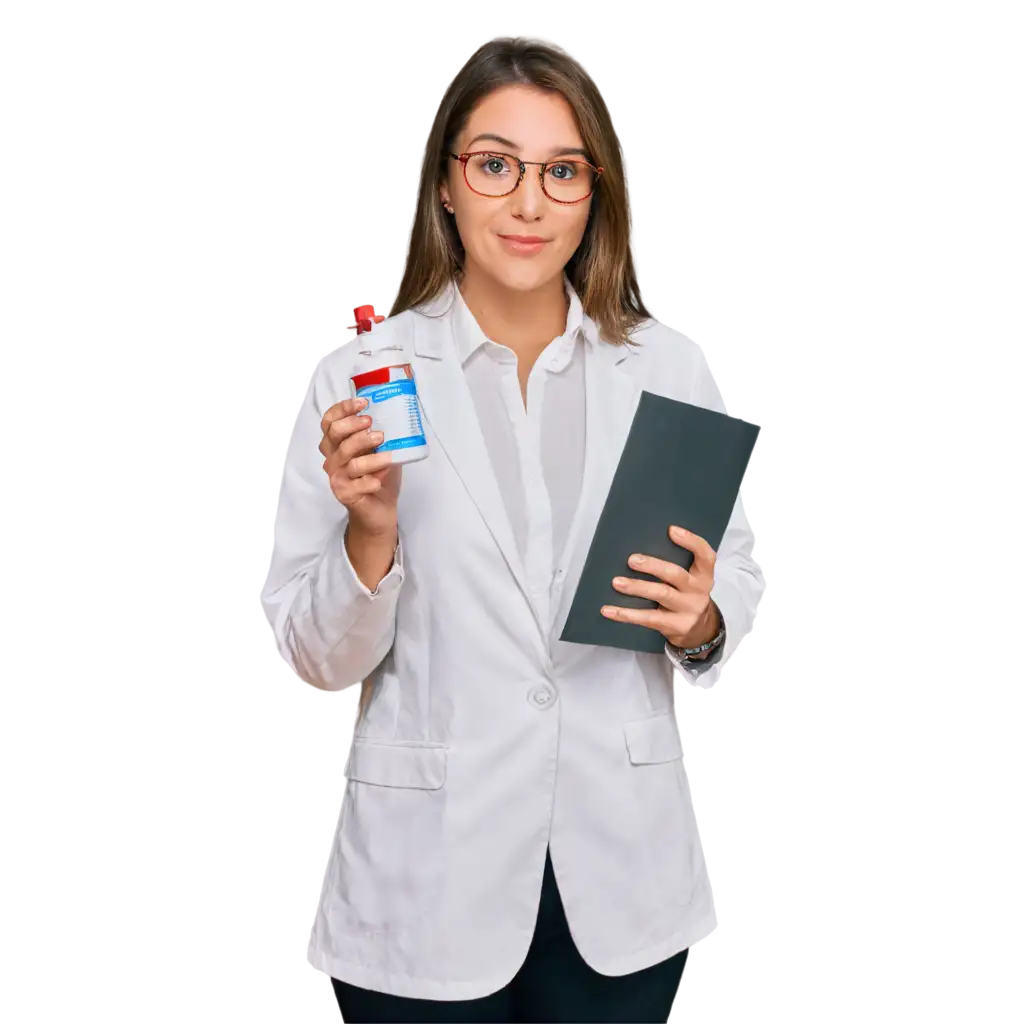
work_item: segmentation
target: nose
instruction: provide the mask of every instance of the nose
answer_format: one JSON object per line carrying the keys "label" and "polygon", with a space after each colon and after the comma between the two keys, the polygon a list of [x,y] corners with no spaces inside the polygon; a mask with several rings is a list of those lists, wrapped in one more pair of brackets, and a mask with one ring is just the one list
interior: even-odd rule
{"label": "nose", "polygon": [[513,212],[521,214],[524,218],[534,218],[548,201],[541,185],[538,166],[528,164],[526,171],[520,184],[510,197],[513,205]]}

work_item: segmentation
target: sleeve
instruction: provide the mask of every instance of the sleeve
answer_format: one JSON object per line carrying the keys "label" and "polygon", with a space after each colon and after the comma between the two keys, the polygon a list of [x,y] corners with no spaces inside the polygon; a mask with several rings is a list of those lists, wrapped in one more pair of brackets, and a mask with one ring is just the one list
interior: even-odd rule
{"label": "sleeve", "polygon": [[332,493],[318,446],[322,437],[321,418],[337,398],[331,394],[321,359],[314,372],[301,405],[287,449],[274,528],[274,543],[269,567],[260,600],[282,658],[303,681],[323,690],[340,690],[361,682],[378,666],[393,645],[396,625],[396,608],[404,574],[400,540],[396,548],[393,566],[372,592],[359,579],[349,559],[344,541],[349,512]]}
{"label": "sleeve", "polygon": [[[752,630],[757,607],[765,588],[764,573],[752,556],[754,537],[743,508],[742,487],[716,555],[715,579],[710,596],[720,610],[727,631],[723,642],[705,661],[683,662],[667,643],[665,655],[690,683],[707,688],[715,683],[744,636]],[[689,402],[727,415],[725,405],[702,350],[698,346],[697,368]]]}

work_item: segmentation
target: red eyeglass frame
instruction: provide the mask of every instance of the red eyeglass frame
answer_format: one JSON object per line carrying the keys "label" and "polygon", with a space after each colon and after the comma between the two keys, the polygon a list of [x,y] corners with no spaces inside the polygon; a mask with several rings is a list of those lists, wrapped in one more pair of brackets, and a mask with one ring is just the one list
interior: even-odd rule
{"label": "red eyeglass frame", "polygon": [[[513,193],[520,185],[525,175],[527,165],[540,165],[539,175],[542,190],[548,199],[561,205],[574,205],[587,199],[593,195],[604,168],[595,166],[587,161],[578,159],[555,159],[547,161],[523,161],[514,155],[494,150],[486,150],[456,154],[449,151],[448,156],[457,160],[461,163],[466,184],[475,194],[490,198],[503,198]],[[498,196],[492,196],[474,189],[468,180],[467,160],[474,155],[491,155],[505,157],[519,164],[519,176],[515,185],[510,191]],[[596,173],[592,188],[586,195],[577,200],[565,201],[556,199],[549,194],[544,187],[544,174],[547,166],[561,163],[581,163],[593,169]]]}

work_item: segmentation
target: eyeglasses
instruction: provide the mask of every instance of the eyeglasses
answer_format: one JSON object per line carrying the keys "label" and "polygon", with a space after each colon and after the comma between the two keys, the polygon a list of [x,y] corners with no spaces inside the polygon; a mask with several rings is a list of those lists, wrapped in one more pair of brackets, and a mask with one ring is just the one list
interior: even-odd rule
{"label": "eyeglasses", "polygon": [[[449,152],[449,156],[461,162],[468,187],[477,194],[496,198],[511,194],[523,180],[527,164],[538,164],[542,190],[552,201],[564,204],[578,203],[589,197],[604,169],[580,160],[524,161],[512,155],[487,151],[477,151],[459,154]],[[515,166],[518,170],[513,184],[512,177]],[[548,174],[549,169],[559,174]]]}

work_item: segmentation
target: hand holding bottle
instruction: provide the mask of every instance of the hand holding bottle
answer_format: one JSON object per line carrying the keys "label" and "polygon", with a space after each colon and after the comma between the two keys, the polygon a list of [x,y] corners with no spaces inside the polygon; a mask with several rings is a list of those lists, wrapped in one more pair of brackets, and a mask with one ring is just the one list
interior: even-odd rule
{"label": "hand holding bottle", "polygon": [[349,398],[335,404],[327,410],[322,419],[323,437],[318,448],[325,457],[323,465],[335,497],[349,510],[351,525],[368,536],[391,536],[397,529],[397,506],[401,482],[402,464],[394,464],[391,451],[376,453],[372,450],[383,440],[383,435],[372,430],[372,418],[359,413],[367,404],[363,398]]}

